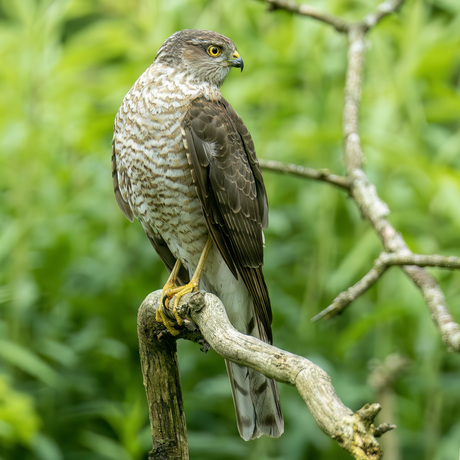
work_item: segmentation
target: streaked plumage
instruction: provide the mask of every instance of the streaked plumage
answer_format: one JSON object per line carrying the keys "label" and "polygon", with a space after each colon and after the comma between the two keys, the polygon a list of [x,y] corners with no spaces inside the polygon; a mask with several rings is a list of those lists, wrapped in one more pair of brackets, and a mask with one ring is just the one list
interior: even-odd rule
{"label": "streaked plumage", "polygon": [[[112,162],[115,195],[122,210],[129,219],[138,218],[157,252],[170,271],[178,257],[183,262],[179,277],[181,282],[186,283],[194,272],[209,233],[214,242],[201,276],[200,288],[216,294],[224,303],[230,320],[237,329],[272,343],[270,301],[261,268],[263,261],[263,230],[268,222],[268,209],[265,188],[250,134],[240,118],[221,94],[219,88],[232,67],[242,67],[242,61],[231,39],[213,32],[197,30],[185,30],[173,34],[161,47],[153,63],[138,80],[125,97],[115,120]],[[246,441],[261,435],[278,436],[284,431],[276,383],[253,370],[226,362],[233,394],[239,431]]]}

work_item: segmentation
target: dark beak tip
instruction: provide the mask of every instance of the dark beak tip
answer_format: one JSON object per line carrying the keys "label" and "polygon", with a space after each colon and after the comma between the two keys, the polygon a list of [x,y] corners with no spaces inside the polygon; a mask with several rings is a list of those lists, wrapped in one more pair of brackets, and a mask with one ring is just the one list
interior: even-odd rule
{"label": "dark beak tip", "polygon": [[232,60],[231,63],[233,67],[236,67],[241,69],[241,71],[243,71],[244,65],[244,63],[241,57],[239,57],[237,58]]}

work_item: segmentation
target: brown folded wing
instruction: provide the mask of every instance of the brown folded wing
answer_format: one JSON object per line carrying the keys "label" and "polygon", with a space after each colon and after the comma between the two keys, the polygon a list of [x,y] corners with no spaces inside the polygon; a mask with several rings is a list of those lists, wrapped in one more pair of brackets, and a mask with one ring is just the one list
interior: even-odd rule
{"label": "brown folded wing", "polygon": [[270,301],[261,268],[263,261],[263,230],[268,224],[268,209],[266,192],[251,136],[241,119],[225,99],[215,102],[202,97],[193,101],[183,122],[184,135],[188,159],[191,166],[193,179],[211,235],[221,254],[235,277],[240,274],[253,298],[255,314],[262,339],[272,341],[271,326],[272,318]]}

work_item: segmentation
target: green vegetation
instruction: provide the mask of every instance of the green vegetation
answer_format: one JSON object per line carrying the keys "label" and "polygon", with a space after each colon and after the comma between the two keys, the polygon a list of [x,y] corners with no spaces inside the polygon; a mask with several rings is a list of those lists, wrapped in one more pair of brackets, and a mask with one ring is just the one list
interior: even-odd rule
{"label": "green vegetation", "polygon": [[[118,208],[112,193],[110,154],[113,119],[124,94],[153,59],[159,46],[172,32],[184,28],[208,28],[232,37],[245,61],[245,73],[232,72],[222,91],[250,128],[259,156],[343,173],[341,154],[341,118],[346,50],[345,38],[321,23],[282,12],[268,13],[262,2],[243,0],[0,0],[0,384],[0,460],[135,460],[145,458],[151,442],[137,349],[136,311],[146,294],[161,287],[167,275],[138,223],[130,225]],[[380,282],[335,320],[311,324],[310,319],[369,269],[381,243],[343,192],[329,185],[265,172],[270,205],[270,225],[266,235],[266,277],[273,301],[275,345],[311,359],[330,373],[340,398],[354,410],[378,397],[367,380],[372,363],[396,352],[408,357],[410,365],[394,385],[392,422],[399,425],[395,435],[403,460],[450,460],[458,458],[460,434],[460,356],[447,352],[416,287],[397,269],[390,270]],[[362,109],[362,136],[367,172],[392,210],[390,219],[415,252],[459,255],[460,236],[460,3],[456,0],[408,0],[398,15],[384,19],[369,35]],[[181,342],[179,353],[192,459],[345,459],[350,457],[320,431],[293,388],[280,386],[287,431],[281,439],[246,443],[238,437],[224,363],[212,350],[204,356],[194,344]],[[377,0],[315,0],[309,4],[347,18],[359,18],[377,5]],[[455,317],[460,320],[460,272],[431,270],[439,280]]]}

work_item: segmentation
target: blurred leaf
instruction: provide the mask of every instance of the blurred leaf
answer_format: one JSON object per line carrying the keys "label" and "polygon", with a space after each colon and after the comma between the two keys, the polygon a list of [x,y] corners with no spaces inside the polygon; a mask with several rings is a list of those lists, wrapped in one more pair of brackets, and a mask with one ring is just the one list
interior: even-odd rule
{"label": "blurred leaf", "polygon": [[5,361],[40,380],[47,385],[54,388],[57,388],[63,385],[63,380],[54,369],[37,355],[28,350],[22,346],[8,340],[0,339],[0,357]]}
{"label": "blurred leaf", "polygon": [[117,460],[130,460],[131,458],[128,453],[124,450],[122,446],[114,440],[104,436],[91,432],[87,431],[82,434],[83,443],[87,445],[90,449],[92,451],[99,454],[100,458],[106,459]]}
{"label": "blurred leaf", "polygon": [[18,392],[11,387],[9,379],[4,375],[0,373],[0,445],[10,445],[17,442],[27,444],[33,439],[39,429],[40,421],[32,397],[26,394]]}
{"label": "blurred leaf", "polygon": [[36,456],[37,460],[61,460],[64,458],[58,446],[54,440],[45,435],[38,433],[34,438],[31,444],[33,452]]}

